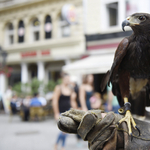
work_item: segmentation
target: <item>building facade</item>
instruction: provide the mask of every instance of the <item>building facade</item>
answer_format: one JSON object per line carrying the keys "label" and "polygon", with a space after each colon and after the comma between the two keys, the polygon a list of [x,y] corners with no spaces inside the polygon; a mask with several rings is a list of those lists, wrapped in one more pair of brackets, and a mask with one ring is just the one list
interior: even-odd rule
{"label": "building facade", "polygon": [[3,48],[8,54],[7,61],[7,65],[13,68],[13,70],[10,78],[8,79],[2,74],[0,75],[1,83],[0,91],[4,92],[8,84],[9,85],[13,85],[17,82],[21,81],[22,83],[26,83],[31,82],[32,78],[37,77],[40,81],[44,80],[46,82],[51,79],[57,79],[61,70],[62,66],[80,58],[85,51],[85,38],[84,34],[83,13],[83,4],[82,0],[42,0],[25,0],[21,1],[17,0],[8,0],[6,1],[0,1],[0,34],[1,32],[0,40],[0,44]]}
{"label": "building facade", "polygon": [[[2,74],[0,76],[0,91],[5,91],[7,85],[13,85],[17,82],[28,83],[35,77],[46,82],[51,79],[57,79],[60,71],[63,66],[81,58],[81,56],[91,56],[98,55],[107,59],[107,56],[112,59],[115,51],[119,43],[125,36],[129,36],[132,32],[129,27],[126,28],[126,32],[123,32],[121,26],[122,21],[128,16],[136,12],[145,12],[150,13],[150,0],[76,0],[7,0],[0,0],[0,34],[1,32],[0,41],[0,46],[8,52],[7,64],[14,69],[9,80]],[[98,73],[102,74],[106,72],[105,68]],[[101,61],[99,66],[105,66]],[[108,61],[111,66],[112,61],[108,60]],[[90,60],[94,61],[94,57]],[[94,69],[92,69],[94,74]],[[98,62],[96,62],[97,66]]]}
{"label": "building facade", "polygon": [[148,0],[99,0],[95,0],[94,2],[89,0],[85,0],[86,12],[87,12],[86,29],[85,33],[86,37],[87,54],[91,55],[94,54],[101,54],[114,53],[117,47],[120,42],[125,36],[129,36],[132,32],[130,27],[125,28],[126,32],[123,32],[121,27],[122,21],[124,21],[126,17],[130,16],[132,14],[137,12],[141,12],[150,13],[150,1]]}
{"label": "building facade", "polygon": [[[87,55],[94,57],[94,55],[98,56],[99,54],[99,59],[105,58],[106,60],[102,62],[103,61],[99,61],[99,66],[107,66],[107,64],[109,64],[109,68],[110,70],[112,64],[115,52],[117,48],[117,47],[124,37],[132,35],[132,31],[130,27],[125,28],[126,32],[122,32],[122,23],[125,19],[126,18],[134,13],[141,12],[150,13],[150,1],[148,0],[100,0],[96,0],[98,5],[92,6],[92,2],[89,0],[85,2],[87,2],[87,16],[90,16],[88,21],[87,21],[86,42]],[[108,68],[104,67],[107,69],[100,69],[99,73],[94,74],[96,80],[95,85],[95,89],[100,92],[101,92],[100,86],[99,86],[103,77],[103,75],[107,72]],[[95,9],[96,11],[92,10]]]}
{"label": "building facade", "polygon": [[85,30],[84,30],[86,38],[86,49],[85,56],[89,56],[83,60],[81,60],[72,64],[64,66],[63,69],[69,73],[76,74],[76,75],[81,74],[85,74],[90,73],[94,74],[95,80],[94,87],[95,85],[95,90],[101,92],[100,88],[100,84],[104,74],[110,69],[113,62],[114,54],[117,48],[117,47],[123,38],[132,34],[132,31],[130,27],[125,28],[126,32],[124,32],[123,33],[121,24],[127,17],[134,13],[141,12],[150,13],[150,1],[148,0],[93,0],[83,0],[84,17]]}

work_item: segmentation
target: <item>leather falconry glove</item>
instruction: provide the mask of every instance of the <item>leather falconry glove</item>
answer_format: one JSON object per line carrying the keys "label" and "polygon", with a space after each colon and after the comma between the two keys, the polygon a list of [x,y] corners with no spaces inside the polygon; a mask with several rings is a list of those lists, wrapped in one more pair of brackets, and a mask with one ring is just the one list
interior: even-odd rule
{"label": "leather falconry glove", "polygon": [[63,115],[59,118],[58,125],[59,129],[63,131],[63,132],[79,134],[83,140],[88,141],[88,144],[89,150],[150,150],[150,124],[146,122],[145,122],[135,119],[135,121],[140,129],[141,130],[141,134],[139,137],[138,133],[139,134],[137,130],[133,128],[133,138],[132,142],[131,139],[128,133],[128,129],[126,123],[124,122],[118,126],[117,124],[119,120],[123,118],[123,116],[116,114],[112,112],[107,113],[105,117],[103,119],[101,113],[103,112],[100,110],[91,110],[86,112],[79,110],[72,109],[64,113],[61,114]]}

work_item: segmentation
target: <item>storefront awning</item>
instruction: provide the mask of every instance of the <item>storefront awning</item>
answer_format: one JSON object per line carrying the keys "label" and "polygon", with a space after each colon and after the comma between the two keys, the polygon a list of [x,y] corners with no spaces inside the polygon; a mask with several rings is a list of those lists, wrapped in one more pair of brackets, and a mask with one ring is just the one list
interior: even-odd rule
{"label": "storefront awning", "polygon": [[79,60],[70,64],[63,66],[62,70],[72,75],[81,74],[93,74],[106,73],[106,71],[110,69],[113,61],[114,55],[114,54],[101,55],[103,54],[99,55],[96,55],[90,56],[81,60]]}

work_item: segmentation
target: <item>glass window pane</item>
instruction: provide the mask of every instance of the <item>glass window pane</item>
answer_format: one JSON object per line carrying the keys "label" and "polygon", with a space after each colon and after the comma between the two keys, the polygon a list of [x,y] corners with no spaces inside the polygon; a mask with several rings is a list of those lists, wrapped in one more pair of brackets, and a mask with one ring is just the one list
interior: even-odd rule
{"label": "glass window pane", "polygon": [[37,31],[38,32],[34,32],[34,41],[38,41],[39,39],[39,32]]}
{"label": "glass window pane", "polygon": [[67,26],[63,26],[62,29],[62,36],[65,37],[70,36],[70,26],[68,24]]}
{"label": "glass window pane", "polygon": [[118,3],[116,2],[117,3],[112,3],[107,5],[108,10],[109,22],[109,26],[116,26],[118,23]]}
{"label": "glass window pane", "polygon": [[45,21],[45,27],[44,25],[45,33],[45,39],[47,39],[51,38],[52,28],[51,17],[48,15],[47,14]]}
{"label": "glass window pane", "polygon": [[33,22],[33,26],[39,26],[40,24],[39,20],[37,19],[36,18]]}
{"label": "glass window pane", "polygon": [[25,32],[24,27],[24,23],[21,19],[21,21],[19,21],[18,30],[18,42],[20,43],[24,42],[24,36]]}
{"label": "glass window pane", "polygon": [[13,24],[11,23],[9,23],[8,28],[9,30],[13,30]]}
{"label": "glass window pane", "polygon": [[9,38],[9,44],[13,44],[13,35],[10,35]]}

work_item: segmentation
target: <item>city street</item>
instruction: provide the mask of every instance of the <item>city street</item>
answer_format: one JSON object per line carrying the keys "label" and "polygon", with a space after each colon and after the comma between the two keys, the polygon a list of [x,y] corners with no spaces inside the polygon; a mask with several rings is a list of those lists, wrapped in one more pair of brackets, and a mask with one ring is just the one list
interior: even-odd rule
{"label": "city street", "polygon": [[[56,140],[57,135],[59,132],[58,128],[57,130],[56,122],[52,119],[46,119],[45,121],[37,122],[22,122],[20,118],[17,116],[13,116],[12,118],[8,115],[3,115],[0,115],[0,150],[53,150],[53,147]],[[77,146],[77,140],[75,136],[76,135],[68,135],[66,145],[66,150],[87,150],[87,142],[82,141],[82,147]]]}

